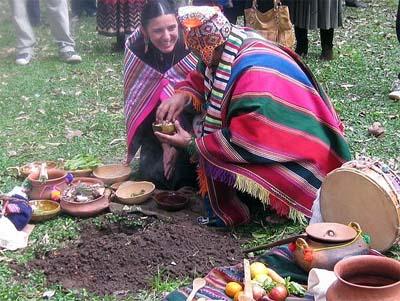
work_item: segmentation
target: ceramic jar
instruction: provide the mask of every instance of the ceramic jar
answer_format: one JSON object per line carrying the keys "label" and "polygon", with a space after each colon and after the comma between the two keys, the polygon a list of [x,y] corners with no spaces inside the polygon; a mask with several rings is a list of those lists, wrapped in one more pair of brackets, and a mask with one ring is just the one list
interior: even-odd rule
{"label": "ceramic jar", "polygon": [[337,263],[334,268],[335,275],[338,279],[329,287],[326,297],[327,301],[400,301],[400,261],[382,256],[364,255],[347,258],[342,260]]}
{"label": "ceramic jar", "polygon": [[[352,223],[348,226],[334,223],[322,223],[311,225],[312,229],[305,232],[313,232],[317,230],[322,232],[317,235],[312,235],[309,233],[307,237],[297,239],[293,245],[293,253],[296,264],[300,266],[303,270],[308,271],[313,268],[317,268],[329,270],[333,270],[336,263],[342,259],[350,256],[363,255],[368,254],[370,247],[364,240],[362,236],[362,232],[360,226],[356,223]],[[334,234],[340,233],[340,230],[348,232],[348,237],[339,235]],[[332,238],[338,239],[337,241],[331,240],[329,234],[332,231]],[[325,228],[330,230],[325,231]]]}
{"label": "ceramic jar", "polygon": [[66,178],[68,173],[64,170],[56,169],[50,169],[46,172],[48,173],[48,178],[45,182],[39,181],[39,173],[31,173],[27,178],[29,182],[30,186],[28,193],[28,197],[32,200],[43,199],[51,199],[51,193],[56,190],[60,192],[64,190],[67,185]]}

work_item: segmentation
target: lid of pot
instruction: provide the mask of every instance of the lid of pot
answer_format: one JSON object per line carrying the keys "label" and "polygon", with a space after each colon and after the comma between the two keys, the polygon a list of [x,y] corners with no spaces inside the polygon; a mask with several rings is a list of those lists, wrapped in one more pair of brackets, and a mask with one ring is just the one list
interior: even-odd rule
{"label": "lid of pot", "polygon": [[307,235],[314,239],[329,242],[344,242],[352,240],[356,237],[357,231],[353,228],[349,226],[343,224],[335,223],[316,223],[310,225],[306,227],[306,231]]}

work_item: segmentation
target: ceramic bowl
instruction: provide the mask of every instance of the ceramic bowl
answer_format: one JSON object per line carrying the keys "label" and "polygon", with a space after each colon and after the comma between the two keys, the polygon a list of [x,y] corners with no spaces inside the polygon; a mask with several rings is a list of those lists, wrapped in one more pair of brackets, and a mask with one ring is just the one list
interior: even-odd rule
{"label": "ceramic bowl", "polygon": [[28,163],[19,168],[19,173],[20,173],[22,177],[28,177],[31,172],[36,169],[39,170],[40,168],[42,163],[46,163],[47,167],[47,169],[57,168],[58,166],[57,162],[53,161],[36,161],[34,162]]}
{"label": "ceramic bowl", "polygon": [[155,186],[153,183],[144,181],[138,182],[130,181],[121,184],[116,191],[116,196],[121,203],[126,204],[139,204],[144,202],[148,199],[155,188]]}
{"label": "ceramic bowl", "polygon": [[93,170],[93,175],[97,178],[101,180],[106,185],[111,185],[118,182],[126,181],[129,177],[132,171],[130,167],[128,165],[120,164],[111,164],[107,165],[104,165],[100,166]]}
{"label": "ceramic bowl", "polygon": [[[87,217],[94,216],[105,210],[105,209],[109,207],[109,201],[110,191],[106,188],[103,195],[93,200],[86,202],[79,202],[67,200],[66,198],[62,197],[60,203],[62,211],[70,215],[80,217]],[[101,180],[93,178],[82,177],[78,177],[72,181],[71,185],[78,185],[81,183],[96,185],[95,184],[105,185]]]}
{"label": "ceramic bowl", "polygon": [[60,211],[60,204],[56,202],[49,200],[30,200],[29,203],[33,210],[31,220],[33,222],[39,222],[48,220],[58,215]]}
{"label": "ceramic bowl", "polygon": [[170,122],[165,122],[167,123],[153,123],[152,125],[153,131],[158,132],[165,133],[163,134],[173,135],[176,131],[174,123]]}
{"label": "ceramic bowl", "polygon": [[158,207],[167,211],[177,211],[182,209],[186,207],[189,201],[189,199],[184,195],[178,192],[161,192],[155,195],[154,194],[154,199],[158,206]]}

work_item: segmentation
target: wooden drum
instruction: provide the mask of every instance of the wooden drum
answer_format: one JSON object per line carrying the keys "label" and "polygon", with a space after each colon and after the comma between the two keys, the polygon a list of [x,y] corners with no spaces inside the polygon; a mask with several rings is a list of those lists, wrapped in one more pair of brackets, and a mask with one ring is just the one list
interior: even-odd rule
{"label": "wooden drum", "polygon": [[386,165],[378,161],[374,161],[368,158],[351,161],[346,163],[341,167],[328,174],[321,187],[320,200],[321,212],[324,222],[333,222],[347,224],[353,221],[358,223],[362,228],[364,233],[369,235],[371,239],[371,248],[381,251],[385,251],[400,241],[400,177]]}

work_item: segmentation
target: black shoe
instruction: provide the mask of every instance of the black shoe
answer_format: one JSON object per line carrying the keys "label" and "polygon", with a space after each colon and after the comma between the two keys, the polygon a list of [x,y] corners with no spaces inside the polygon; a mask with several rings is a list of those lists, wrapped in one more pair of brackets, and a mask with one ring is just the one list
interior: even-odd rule
{"label": "black shoe", "polygon": [[324,49],[323,49],[320,56],[320,60],[326,61],[330,61],[333,60],[333,49],[331,48],[326,48]]}
{"label": "black shoe", "polygon": [[308,53],[308,44],[303,45],[299,44],[297,45],[296,46],[295,51],[298,55],[302,57],[306,57]]}
{"label": "black shoe", "polygon": [[367,4],[358,0],[346,0],[345,2],[346,6],[350,7],[363,8],[367,8],[368,6]]}

